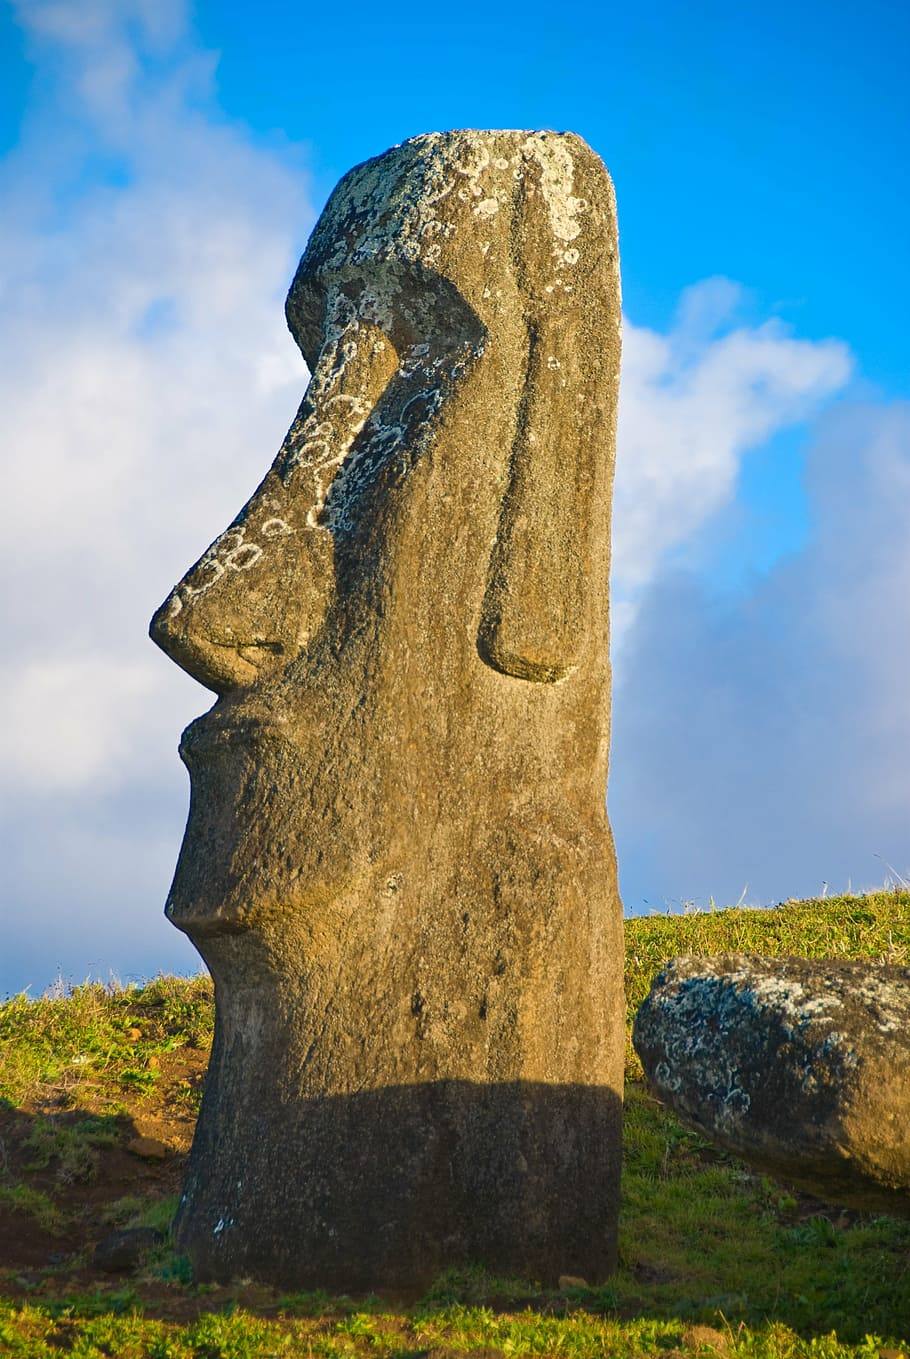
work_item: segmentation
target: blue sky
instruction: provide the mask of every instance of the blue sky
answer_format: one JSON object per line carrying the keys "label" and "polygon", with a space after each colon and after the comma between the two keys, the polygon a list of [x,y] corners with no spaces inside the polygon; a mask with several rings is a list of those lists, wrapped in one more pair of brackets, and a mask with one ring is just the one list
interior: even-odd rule
{"label": "blue sky", "polygon": [[280,306],[296,260],[329,189],[349,166],[418,131],[457,126],[561,127],[579,131],[607,161],[618,190],[626,321],[614,569],[615,738],[610,798],[628,910],[739,899],[765,902],[812,891],[910,874],[905,757],[910,734],[906,613],[910,587],[910,412],[906,355],[910,10],[891,4],[535,6],[291,6],[146,0],[20,0],[0,5],[0,380],[8,496],[16,507],[3,539],[6,730],[0,738],[0,834],[8,881],[0,900],[16,935],[0,966],[0,989],[46,986],[55,973],[129,976],[194,964],[194,954],[160,916],[186,810],[186,779],[173,751],[179,731],[209,700],[146,642],[146,618],[189,563],[228,521],[269,465],[307,378],[284,328]]}
{"label": "blue sky", "polygon": [[[624,290],[628,312],[641,324],[666,326],[683,286],[716,273],[745,283],[759,308],[792,319],[807,336],[848,335],[867,379],[906,396],[908,389],[904,319],[910,305],[910,278],[904,245],[910,220],[908,176],[910,8],[892,3],[655,3],[641,6],[581,4],[565,10],[537,4],[460,5],[457,11],[415,3],[290,6],[271,0],[250,4],[205,2],[193,7],[184,42],[212,53],[217,106],[270,145],[298,147],[318,204],[348,167],[421,130],[457,126],[569,127],[583,134],[608,163],[617,185],[622,211]],[[14,5],[5,4],[1,27],[0,146],[12,147],[31,104],[54,89],[54,65],[36,66]]]}
{"label": "blue sky", "polygon": [[205,2],[195,12],[202,43],[221,52],[217,81],[221,107],[262,134],[307,143],[316,199],[323,198],[345,168],[420,130],[456,126],[572,127],[608,161],[621,203],[624,289],[628,312],[640,324],[666,326],[682,286],[717,273],[746,283],[760,308],[790,318],[809,336],[848,334],[868,379],[908,391],[904,319],[910,302],[910,277],[900,244],[908,229],[909,9],[892,3],[688,3],[541,5],[370,5],[292,7],[264,0],[254,6]]}

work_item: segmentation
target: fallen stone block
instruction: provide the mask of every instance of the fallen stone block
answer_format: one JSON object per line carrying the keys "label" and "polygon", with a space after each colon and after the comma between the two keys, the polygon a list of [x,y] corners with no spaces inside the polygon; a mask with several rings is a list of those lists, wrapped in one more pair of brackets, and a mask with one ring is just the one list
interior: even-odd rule
{"label": "fallen stone block", "polygon": [[657,977],[634,1022],[633,1041],[653,1090],[683,1121],[715,1143],[762,1170],[829,1200],[869,1210],[910,1215],[910,969],[855,961],[776,959],[732,955],[713,958],[684,957],[671,961]]}

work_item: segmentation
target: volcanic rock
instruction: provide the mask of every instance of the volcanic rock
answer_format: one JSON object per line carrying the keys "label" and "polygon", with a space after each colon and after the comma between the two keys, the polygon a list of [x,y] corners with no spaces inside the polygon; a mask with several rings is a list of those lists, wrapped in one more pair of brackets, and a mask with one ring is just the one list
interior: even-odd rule
{"label": "volcanic rock", "polygon": [[910,1214],[910,969],[858,961],[819,961],[796,958],[772,959],[733,955],[713,958],[682,957],[671,962],[656,979],[635,1020],[633,1041],[653,1089],[689,1126],[760,1169],[826,1199],[864,1209]]}

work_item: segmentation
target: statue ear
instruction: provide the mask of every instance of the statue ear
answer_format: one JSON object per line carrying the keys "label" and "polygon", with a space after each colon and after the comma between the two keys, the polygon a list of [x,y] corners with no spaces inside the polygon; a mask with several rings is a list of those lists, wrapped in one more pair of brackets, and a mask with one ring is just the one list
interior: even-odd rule
{"label": "statue ear", "polygon": [[578,666],[589,628],[588,591],[609,588],[591,558],[593,516],[608,513],[605,484],[599,470],[612,454],[614,392],[603,392],[603,328],[613,320],[617,299],[589,295],[590,286],[604,277],[604,250],[616,247],[610,215],[591,210],[582,220],[587,239],[563,240],[554,229],[554,207],[541,182],[542,168],[538,158],[526,154],[512,243],[527,332],[527,366],[496,539],[493,546],[478,638],[478,650],[487,664],[504,673],[530,681],[555,682]]}

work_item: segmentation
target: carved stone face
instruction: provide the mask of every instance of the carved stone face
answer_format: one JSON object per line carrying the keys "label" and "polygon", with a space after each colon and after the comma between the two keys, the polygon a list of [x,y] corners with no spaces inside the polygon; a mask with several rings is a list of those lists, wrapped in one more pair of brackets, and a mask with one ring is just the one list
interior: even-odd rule
{"label": "carved stone face", "polygon": [[[238,516],[176,587],[153,620],[153,636],[189,673],[220,694],[247,688],[287,667],[317,634],[334,594],[334,563],[337,540],[355,534],[364,501],[381,467],[403,477],[418,454],[433,417],[481,346],[481,327],[453,287],[383,265],[368,269],[322,270],[316,279],[301,270],[296,286],[314,308],[310,322],[319,339],[306,354],[313,374],[302,406],[267,477]],[[301,324],[296,333],[302,345],[308,343]]]}
{"label": "carved stone face", "polygon": [[[219,695],[219,703],[185,733],[182,752],[194,782],[190,821],[167,911],[174,922],[197,933],[231,929],[391,873],[389,813],[403,787],[475,779],[477,760],[514,761],[491,674],[547,688],[585,666],[599,696],[604,680],[606,509],[616,372],[618,289],[612,191],[602,165],[576,137],[508,132],[435,134],[404,144],[345,176],[318,222],[289,294],[287,319],[313,374],[304,401],[269,473],[246,506],[172,592],[152,621],[152,636],[183,668]],[[498,782],[486,772],[482,797]]]}
{"label": "carved stone face", "polygon": [[301,408],[263,485],[157,612],[151,633],[176,661],[219,695],[213,709],[186,730],[181,749],[192,780],[190,816],[166,911],[195,940],[216,980],[216,1038],[176,1233],[199,1278],[260,1277],[294,1287],[414,1286],[448,1264],[482,1261],[499,1274],[603,1278],[615,1259],[623,1050],[621,911],[604,800],[609,732],[608,600],[609,512],[619,355],[619,295],[613,193],[603,164],[577,137],[550,133],[456,132],[417,138],[354,170],[337,187],[313,234],[288,297],[288,319],[313,375]]}

